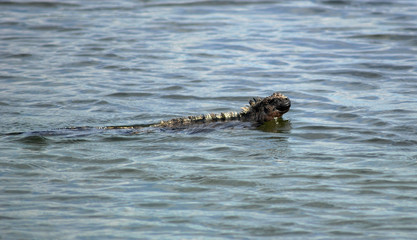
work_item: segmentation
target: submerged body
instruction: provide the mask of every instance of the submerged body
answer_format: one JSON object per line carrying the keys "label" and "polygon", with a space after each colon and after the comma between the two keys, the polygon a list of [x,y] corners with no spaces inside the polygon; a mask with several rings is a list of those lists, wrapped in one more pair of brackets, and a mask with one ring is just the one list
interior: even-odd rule
{"label": "submerged body", "polygon": [[[271,95],[271,96],[263,98],[254,98],[249,101],[249,106],[243,107],[241,112],[230,112],[214,114],[214,113],[172,119],[167,121],[162,121],[156,124],[148,125],[111,126],[97,127],[71,127],[49,131],[43,131],[31,132],[30,135],[65,135],[72,131],[85,131],[95,129],[105,130],[120,129],[129,129],[136,130],[132,133],[137,133],[140,129],[148,128],[167,129],[182,129],[200,124],[207,124],[215,122],[228,121],[242,121],[254,123],[259,126],[266,122],[283,117],[281,116],[290,110],[291,102],[287,97],[280,93],[276,92]],[[11,133],[7,135],[23,134],[23,132],[18,133]]]}

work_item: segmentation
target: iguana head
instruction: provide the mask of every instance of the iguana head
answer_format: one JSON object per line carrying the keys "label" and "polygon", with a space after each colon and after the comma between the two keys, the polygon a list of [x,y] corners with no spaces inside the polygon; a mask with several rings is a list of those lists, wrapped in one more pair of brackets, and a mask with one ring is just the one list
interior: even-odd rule
{"label": "iguana head", "polygon": [[289,98],[278,92],[274,92],[271,96],[264,98],[254,98],[249,101],[250,106],[243,109],[242,114],[246,116],[249,121],[254,121],[259,123],[259,124],[279,118],[284,114],[289,111],[291,106],[291,102]]}

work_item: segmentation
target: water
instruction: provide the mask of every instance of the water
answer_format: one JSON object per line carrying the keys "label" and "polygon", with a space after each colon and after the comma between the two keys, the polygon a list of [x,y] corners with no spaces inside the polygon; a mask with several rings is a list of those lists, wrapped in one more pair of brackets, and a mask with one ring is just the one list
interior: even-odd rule
{"label": "water", "polygon": [[[0,1],[0,194],[0,239],[384,239],[413,239],[417,234],[417,106],[417,4],[414,0],[298,1],[128,1],[13,1]],[[132,136],[113,131],[74,135],[50,136],[4,135],[4,133],[50,130],[64,127],[148,124],[175,117],[214,112],[239,110],[250,97],[270,95],[273,91],[281,91],[292,99],[292,108],[279,125],[257,128],[215,126],[212,131],[145,132]]]}

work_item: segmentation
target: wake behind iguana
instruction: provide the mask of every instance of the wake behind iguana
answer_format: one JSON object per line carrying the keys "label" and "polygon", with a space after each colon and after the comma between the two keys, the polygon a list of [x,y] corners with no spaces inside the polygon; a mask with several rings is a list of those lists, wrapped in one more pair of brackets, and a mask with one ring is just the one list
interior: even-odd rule
{"label": "wake behind iguana", "polygon": [[[251,122],[259,126],[266,122],[276,119],[281,118],[283,114],[289,111],[291,106],[291,102],[289,98],[278,92],[275,92],[270,96],[263,98],[257,97],[249,100],[249,106],[243,107],[241,112],[230,112],[214,114],[214,113],[205,114],[201,115],[176,118],[166,121],[162,121],[156,124],[146,125],[113,126],[95,127],[74,127],[62,128],[54,130],[41,131],[31,132],[26,134],[32,135],[39,135],[43,136],[52,135],[64,135],[69,134],[69,131],[79,131],[97,129],[103,130],[122,129],[130,129],[134,130],[133,133],[138,133],[142,129],[183,129],[201,124],[216,122],[235,121],[240,121]],[[15,133],[10,133],[5,135],[12,135],[25,134],[24,132],[19,132]]]}

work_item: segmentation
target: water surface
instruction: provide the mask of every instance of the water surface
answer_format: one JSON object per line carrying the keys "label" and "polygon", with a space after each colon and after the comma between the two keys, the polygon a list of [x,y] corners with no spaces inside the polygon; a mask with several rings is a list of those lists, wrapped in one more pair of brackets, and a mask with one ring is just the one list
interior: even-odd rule
{"label": "water surface", "polygon": [[[129,0],[100,2],[75,0],[71,1],[0,1],[0,221],[0,238],[5,239],[412,239],[417,235],[417,136],[417,4],[414,0],[354,1],[149,1]],[[74,126],[92,126],[148,124],[175,117],[222,111],[237,111],[252,97],[269,95],[278,90],[292,99],[292,109],[279,124],[253,129],[243,126],[216,126],[208,130],[156,131],[128,134],[112,131],[83,134],[47,136],[25,135],[4,135],[4,133],[42,131]]]}

